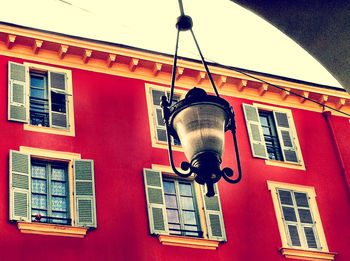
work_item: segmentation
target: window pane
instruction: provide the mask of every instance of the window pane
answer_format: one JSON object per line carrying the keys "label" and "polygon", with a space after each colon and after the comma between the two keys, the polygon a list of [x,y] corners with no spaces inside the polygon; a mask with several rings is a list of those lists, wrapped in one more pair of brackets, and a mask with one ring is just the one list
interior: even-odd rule
{"label": "window pane", "polygon": [[53,222],[51,223],[64,224],[69,224],[69,221],[64,219],[68,218],[67,217],[67,214],[66,213],[58,212],[53,212],[52,215],[52,217],[65,218],[63,219],[54,219],[50,220]]}
{"label": "window pane", "polygon": [[194,210],[194,208],[193,199],[190,197],[181,197],[181,204],[183,209],[188,210]]}
{"label": "window pane", "polygon": [[46,170],[45,166],[32,165],[32,177],[41,178],[46,178]]}
{"label": "window pane", "polygon": [[163,181],[164,192],[167,194],[175,194],[175,186],[174,182],[167,181]]}
{"label": "window pane", "polygon": [[295,208],[287,207],[283,206],[282,208],[284,217],[286,221],[292,221],[296,222],[297,221],[296,216],[294,209]]}
{"label": "window pane", "polygon": [[178,224],[169,224],[170,235],[171,234],[180,235],[181,233],[180,229],[181,229],[180,225]]}
{"label": "window pane", "polygon": [[32,221],[37,222],[47,222],[47,219],[45,218],[41,218],[47,216],[47,211],[41,210],[32,210]]}
{"label": "window pane", "polygon": [[293,247],[294,246],[301,246],[298,230],[296,226],[288,225],[288,228],[291,241]]}
{"label": "window pane", "polygon": [[46,195],[42,195],[32,194],[32,208],[41,209],[45,209],[46,211],[47,207],[47,199]]}
{"label": "window pane", "polygon": [[60,94],[52,92],[51,93],[51,97],[52,111],[60,112],[65,113],[66,113],[66,98],[64,94]]}
{"label": "window pane", "polygon": [[52,181],[51,186],[52,195],[66,196],[67,195],[66,188],[66,184],[61,182]]}
{"label": "window pane", "polygon": [[45,94],[43,89],[31,88],[30,91],[30,96],[36,98],[43,99],[45,98]]}
{"label": "window pane", "polygon": [[293,203],[291,193],[290,191],[286,191],[280,190],[278,191],[279,195],[281,204],[288,205],[293,205]]}
{"label": "window pane", "polygon": [[200,231],[199,233],[198,228],[197,226],[185,225],[185,230],[196,231],[194,232],[185,232],[185,235],[188,236],[199,236]]}
{"label": "window pane", "polygon": [[272,135],[269,127],[262,127],[263,131],[263,134],[266,135]]}
{"label": "window pane", "polygon": [[198,224],[196,222],[195,213],[192,211],[183,211],[184,219],[184,223],[186,224],[190,224],[194,225]]}
{"label": "window pane", "polygon": [[193,195],[192,193],[192,189],[191,184],[185,183],[179,183],[180,196],[181,195],[187,196],[191,196]]}
{"label": "window pane", "polygon": [[312,227],[305,227],[304,230],[307,243],[309,248],[317,248],[317,244],[314,232]]}
{"label": "window pane", "polygon": [[64,181],[66,180],[65,175],[65,169],[61,168],[52,167],[52,176],[51,174],[52,180]]}
{"label": "window pane", "polygon": [[53,211],[67,211],[67,207],[66,198],[64,197],[59,197],[53,196],[51,201],[52,205],[52,207],[51,205]]}
{"label": "window pane", "polygon": [[46,194],[47,192],[47,185],[46,180],[44,180],[32,179],[32,192],[35,193],[39,193]]}
{"label": "window pane", "polygon": [[179,223],[179,217],[178,212],[177,210],[167,209],[167,212],[168,222],[175,223]]}
{"label": "window pane", "polygon": [[298,207],[309,207],[307,196],[307,194],[306,193],[302,193],[294,192],[296,203]]}
{"label": "window pane", "polygon": [[269,126],[267,117],[265,116],[260,116],[260,121],[262,126]]}
{"label": "window pane", "polygon": [[31,75],[30,78],[30,85],[34,87],[38,87],[39,88],[44,89],[45,83],[45,76],[43,75],[44,76],[35,75]]}
{"label": "window pane", "polygon": [[165,195],[165,200],[167,209],[168,208],[176,208],[176,209],[178,208],[177,203],[176,196],[174,195]]}
{"label": "window pane", "polygon": [[298,211],[301,223],[307,223],[312,224],[313,222],[310,210],[306,209],[298,209]]}

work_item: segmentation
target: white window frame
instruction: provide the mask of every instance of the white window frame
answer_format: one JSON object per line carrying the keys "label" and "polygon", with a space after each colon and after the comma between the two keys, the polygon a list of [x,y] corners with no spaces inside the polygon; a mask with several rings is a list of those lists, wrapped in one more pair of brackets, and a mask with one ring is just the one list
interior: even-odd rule
{"label": "white window frame", "polygon": [[[34,131],[55,134],[69,136],[75,136],[74,113],[72,82],[72,74],[71,70],[64,69],[56,67],[55,67],[25,62],[22,64],[26,66],[26,88],[27,98],[26,96],[28,106],[27,107],[27,112],[29,123],[23,123],[24,130]],[[67,83],[67,92],[66,97],[68,104],[66,110],[68,121],[68,129],[63,129],[52,127],[48,127],[32,125],[30,123],[30,114],[29,116],[30,106],[29,100],[30,92],[30,70],[36,70],[46,72],[51,71],[59,73],[64,73],[67,77],[66,85]],[[49,106],[51,106],[51,97],[49,101]]]}
{"label": "white window frame", "polygon": [[[157,136],[157,119],[155,113],[155,106],[153,105],[152,90],[157,90],[166,92],[170,92],[170,88],[168,87],[157,85],[146,83],[145,82],[145,87],[146,97],[147,103],[148,115],[150,130],[152,145],[152,147],[166,149],[168,148],[167,143],[167,142],[158,141]],[[181,98],[179,99],[183,99],[187,91],[183,90],[175,90],[177,91],[173,93]],[[172,149],[176,151],[183,151],[182,147],[177,145],[172,145]]]}
{"label": "white window frame", "polygon": [[257,103],[253,103],[253,106],[257,107],[258,111],[261,110],[269,111],[274,112],[279,112],[286,113],[288,117],[290,126],[290,128],[294,144],[295,144],[297,156],[299,161],[299,163],[290,163],[288,162],[269,159],[265,160],[266,165],[276,166],[294,169],[305,170],[306,170],[301,150],[300,144],[298,138],[297,132],[295,126],[293,117],[292,112],[290,109],[283,108],[267,105]]}
{"label": "white window frame", "polygon": [[[316,195],[314,187],[292,184],[273,181],[268,180],[267,185],[268,189],[271,193],[275,214],[280,234],[282,245],[280,250],[283,255],[287,257],[302,259],[302,257],[311,257],[307,260],[319,260],[317,259],[310,259],[319,256],[324,257],[324,260],[333,260],[336,253],[330,253],[328,247],[324,232],[320,215],[318,209],[316,199]],[[290,241],[286,227],[286,223],[283,219],[283,214],[280,203],[278,193],[278,189],[287,190],[296,192],[307,193],[309,200],[310,210],[315,223],[315,235],[317,241],[319,245],[319,249],[311,249],[302,245],[301,247],[291,246]]]}

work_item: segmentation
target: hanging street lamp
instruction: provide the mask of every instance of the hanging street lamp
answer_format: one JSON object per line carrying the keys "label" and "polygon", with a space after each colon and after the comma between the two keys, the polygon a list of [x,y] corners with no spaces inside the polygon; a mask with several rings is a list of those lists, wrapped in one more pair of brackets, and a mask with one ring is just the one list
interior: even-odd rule
{"label": "hanging street lamp", "polygon": [[[223,177],[228,183],[237,183],[241,180],[242,174],[236,135],[236,127],[233,109],[227,101],[220,97],[208,68],[207,64],[204,59],[192,29],[193,23],[191,17],[185,15],[183,10],[182,1],[178,0],[181,14],[176,23],[177,31],[177,36],[172,75],[171,90],[169,98],[164,95],[161,99],[161,103],[167,134],[169,161],[174,172],[181,177],[188,177],[193,174],[196,182],[202,185],[206,184],[208,197],[215,196],[214,185],[218,181]],[[191,31],[195,43],[210,81],[217,96],[209,95],[202,89],[195,87],[188,92],[184,99],[172,105],[175,82],[178,44],[180,31],[187,31]],[[225,132],[229,130],[232,132],[235,149],[238,174],[236,178],[232,179],[234,173],[232,169],[226,167],[221,170],[222,157],[224,149],[224,144]],[[171,141],[171,136],[180,140],[186,157],[189,162],[182,162],[181,165],[182,172],[177,169],[174,164]]]}

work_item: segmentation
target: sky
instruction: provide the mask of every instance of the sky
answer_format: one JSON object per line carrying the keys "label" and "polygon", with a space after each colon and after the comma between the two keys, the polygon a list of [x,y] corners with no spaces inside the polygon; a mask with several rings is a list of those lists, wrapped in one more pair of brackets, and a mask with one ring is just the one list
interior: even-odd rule
{"label": "sky", "polygon": [[[176,37],[175,19],[180,15],[178,0],[29,0],[0,0],[0,21],[61,33],[120,44],[168,54],[174,54]],[[296,43],[273,26],[253,13],[228,0],[183,0],[184,12],[193,18],[193,30],[205,59],[210,62],[301,80],[336,87],[342,87],[326,69]],[[181,32],[180,36],[178,56],[201,60],[190,32]]]}

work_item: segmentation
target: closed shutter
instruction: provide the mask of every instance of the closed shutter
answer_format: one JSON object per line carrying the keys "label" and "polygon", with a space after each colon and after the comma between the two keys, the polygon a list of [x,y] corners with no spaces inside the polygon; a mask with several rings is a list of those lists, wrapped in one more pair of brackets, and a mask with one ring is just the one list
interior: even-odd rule
{"label": "closed shutter", "polygon": [[147,204],[148,214],[150,233],[153,234],[169,234],[169,230],[168,225],[165,205],[163,188],[162,175],[160,171],[149,169],[143,169],[143,172],[145,187]]}
{"label": "closed shutter", "polygon": [[10,194],[10,205],[9,209],[10,213],[10,220],[25,221],[29,222],[31,219],[31,206],[30,187],[31,189],[30,180],[30,158],[28,154],[21,153],[16,151],[10,150],[9,163],[9,179],[10,183],[9,185],[10,191],[9,196]]}
{"label": "closed shutter", "polygon": [[260,122],[258,111],[258,109],[254,106],[247,104],[243,104],[243,107],[246,124],[252,152],[253,157],[268,159],[267,149],[266,149],[262,128]]}
{"label": "closed shutter", "polygon": [[26,79],[26,65],[10,62],[8,64],[8,120],[20,122],[28,123],[28,99]]}
{"label": "closed shutter", "polygon": [[75,209],[75,213],[76,225],[84,227],[97,227],[96,206],[95,192],[94,175],[94,165],[92,160],[74,160],[74,191]]}
{"label": "closed shutter", "polygon": [[224,223],[219,194],[217,182],[216,184],[215,182],[214,187],[215,195],[212,197],[207,197],[206,194],[205,187],[201,185],[202,191],[202,196],[204,204],[204,207],[206,222],[208,230],[208,238],[211,239],[223,241],[226,241],[226,236]]}
{"label": "closed shutter", "polygon": [[281,146],[281,148],[285,163],[286,162],[297,163],[299,162],[297,152],[297,148],[296,148],[292,130],[291,127],[288,115],[287,113],[280,112],[274,111],[273,114],[275,119],[277,131],[279,139]]}
{"label": "closed shutter", "polygon": [[69,129],[68,112],[68,103],[67,82],[67,76],[65,73],[61,73],[49,71],[48,74],[49,82],[50,104],[50,116],[51,126],[57,128]]}

